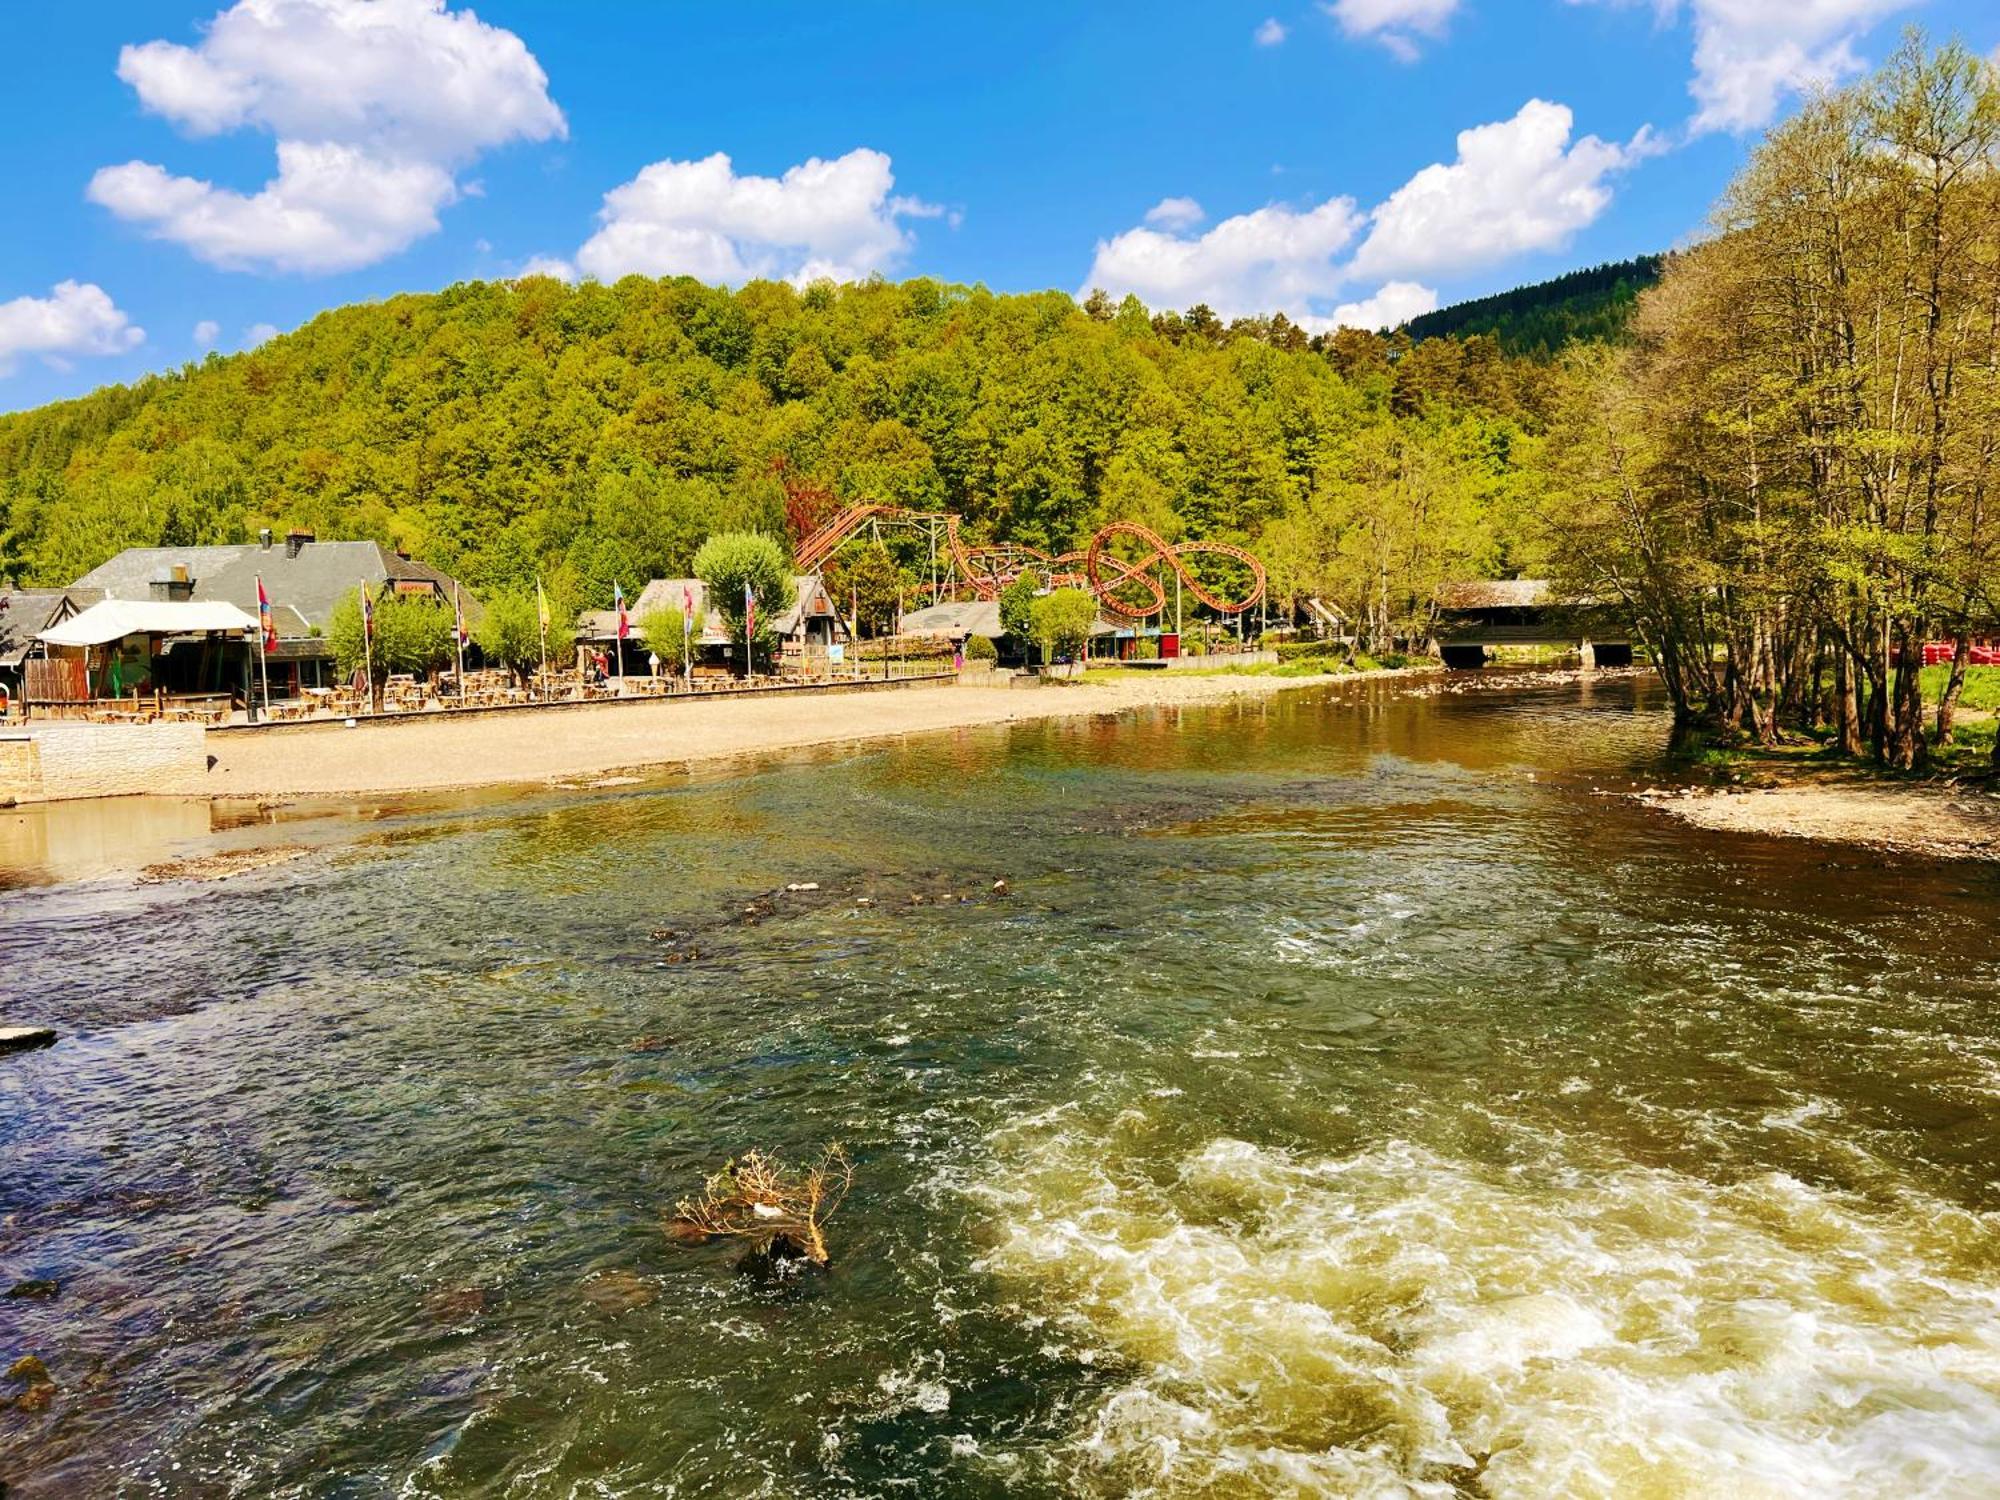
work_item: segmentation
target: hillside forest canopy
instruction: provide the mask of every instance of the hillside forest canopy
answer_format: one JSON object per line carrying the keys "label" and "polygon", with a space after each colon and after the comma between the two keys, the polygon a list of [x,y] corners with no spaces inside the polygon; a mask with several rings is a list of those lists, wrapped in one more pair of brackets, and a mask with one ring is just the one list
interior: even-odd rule
{"label": "hillside forest canopy", "polygon": [[[1551,572],[1569,593],[1623,610],[1660,663],[1680,717],[1768,741],[1790,726],[1816,729],[1901,767],[1924,761],[1921,641],[1991,627],[1997,594],[1990,480],[2000,437],[2000,107],[1991,63],[1914,35],[1880,75],[1816,99],[1762,142],[1698,244],[1433,313],[1394,333],[1309,332],[1282,314],[1225,321],[1205,307],[1153,312],[1131,297],[1007,294],[927,280],[716,289],[688,278],[473,283],[334,310],[253,350],[0,419],[0,579],[60,585],[129,545],[247,541],[264,527],[380,541],[450,570],[490,600],[520,599],[542,579],[557,615],[635,595],[649,578],[687,576],[711,534],[756,532],[793,543],[842,506],[866,500],[963,516],[967,539],[1071,550],[1108,521],[1137,520],[1170,540],[1232,541],[1265,559],[1277,616],[1316,596],[1343,611],[1372,651],[1428,631],[1447,583]],[[927,563],[894,538],[840,555],[834,595],[887,617]],[[1934,735],[1950,733],[1950,692]]]}
{"label": "hillside forest canopy", "polygon": [[1315,593],[1386,630],[1423,613],[1437,581],[1534,567],[1526,477],[1553,383],[1548,365],[1505,356],[1492,338],[1409,340],[1348,331],[1314,339],[1282,316],[1224,323],[1202,307],[1154,315],[1133,299],[1003,294],[926,280],[804,287],[761,281],[730,292],[690,280],[629,277],[609,286],[527,278],[340,308],[256,349],[0,420],[0,574],[26,582],[66,583],[125,546],[251,540],[262,527],[381,541],[450,571],[483,595],[529,591],[540,574],[556,607],[607,607],[615,580],[631,599],[650,577],[688,576],[701,543],[714,532],[797,533],[843,505],[863,500],[962,514],[968,538],[1067,550],[1109,520],[1139,520],[1171,540],[1214,538],[1251,546],[1269,559],[1279,609]]}

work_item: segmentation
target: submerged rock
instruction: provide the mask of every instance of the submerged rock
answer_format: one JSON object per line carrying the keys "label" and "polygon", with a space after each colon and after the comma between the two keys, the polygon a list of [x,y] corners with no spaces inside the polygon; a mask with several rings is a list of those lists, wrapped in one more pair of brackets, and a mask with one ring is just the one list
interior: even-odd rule
{"label": "submerged rock", "polygon": [[53,1045],[58,1035],[52,1028],[28,1026],[12,1027],[0,1027],[0,1053],[38,1048]]}
{"label": "submerged rock", "polygon": [[585,1279],[580,1289],[584,1299],[603,1313],[615,1315],[645,1307],[658,1297],[657,1285],[629,1270],[608,1270],[595,1273]]}
{"label": "submerged rock", "polygon": [[52,1279],[32,1278],[16,1283],[5,1295],[11,1299],[50,1299],[56,1297],[60,1291],[59,1283]]}

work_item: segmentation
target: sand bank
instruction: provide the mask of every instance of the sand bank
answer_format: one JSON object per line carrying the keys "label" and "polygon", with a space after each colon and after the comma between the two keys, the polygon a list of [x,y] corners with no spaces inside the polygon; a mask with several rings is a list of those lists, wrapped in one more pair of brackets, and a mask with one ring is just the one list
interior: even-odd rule
{"label": "sand bank", "polygon": [[400,793],[605,776],[648,768],[843,742],[858,742],[955,728],[1159,706],[1196,706],[1356,680],[1357,674],[1307,677],[1199,676],[1161,672],[1154,676],[1026,689],[963,682],[882,692],[760,698],[753,696],[652,700],[494,715],[442,715],[348,727],[338,724],[210,736],[211,769],[193,783],[160,790],[222,798]]}
{"label": "sand bank", "polygon": [[2000,798],[1988,792],[1921,784],[1870,782],[1846,779],[1808,778],[1774,788],[1739,791],[1654,791],[1638,794],[1646,804],[1696,826],[1715,830],[1808,839],[1938,857],[2000,860]]}

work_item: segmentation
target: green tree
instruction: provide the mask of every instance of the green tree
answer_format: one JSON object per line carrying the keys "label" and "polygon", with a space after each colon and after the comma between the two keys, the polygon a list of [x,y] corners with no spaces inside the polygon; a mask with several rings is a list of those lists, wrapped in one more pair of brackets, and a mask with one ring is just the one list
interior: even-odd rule
{"label": "green tree", "polygon": [[755,664],[767,668],[775,653],[776,639],[770,623],[796,603],[796,588],[784,550],[771,536],[755,533],[723,533],[709,537],[694,557],[694,571],[704,586],[709,605],[720,613],[735,644],[743,644],[746,619],[746,589],[755,593],[757,631],[751,649]]}
{"label": "green tree", "polygon": [[998,601],[999,620],[1005,633],[1024,648],[1036,639],[1034,607],[1041,582],[1033,571],[1024,569],[1000,594]]}
{"label": "green tree", "polygon": [[661,607],[649,611],[639,621],[640,635],[649,652],[659,657],[662,667],[669,676],[679,675],[688,668],[690,638],[699,636],[704,626],[701,611],[697,609],[690,629],[684,611],[677,607]]}
{"label": "green tree", "polygon": [[448,605],[428,600],[391,597],[374,602],[374,638],[364,651],[363,622],[358,596],[349,595],[336,608],[328,623],[327,638],[342,676],[351,676],[367,662],[372,662],[374,684],[378,686],[392,674],[429,675],[453,661],[453,615]]}
{"label": "green tree", "polygon": [[1067,656],[1074,665],[1084,655],[1098,612],[1095,597],[1083,589],[1066,588],[1055,590],[1034,600],[1031,612],[1034,638],[1041,646],[1045,660],[1052,663]]}
{"label": "green tree", "polygon": [[[532,596],[516,592],[494,595],[486,601],[484,613],[474,633],[476,641],[488,661],[501,665],[513,672],[517,679],[526,679],[538,669],[542,660],[542,640],[536,601]],[[551,634],[555,630],[552,616]]]}
{"label": "green tree", "polygon": [[827,583],[838,607],[844,604],[859,611],[858,625],[866,634],[877,636],[893,633],[899,626],[897,611],[904,593],[905,577],[886,547],[877,543],[849,554],[828,574]]}

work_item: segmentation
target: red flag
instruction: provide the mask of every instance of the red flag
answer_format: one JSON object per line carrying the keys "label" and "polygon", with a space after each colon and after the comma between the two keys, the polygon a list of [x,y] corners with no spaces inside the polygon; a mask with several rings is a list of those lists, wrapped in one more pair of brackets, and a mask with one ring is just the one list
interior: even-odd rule
{"label": "red flag", "polygon": [[365,638],[372,642],[374,631],[374,614],[372,600],[365,585],[359,587]]}
{"label": "red flag", "polygon": [[621,641],[629,638],[630,630],[629,619],[622,593],[622,587],[614,580],[614,600],[617,613],[617,638]]}
{"label": "red flag", "polygon": [[746,643],[754,639],[755,623],[755,608],[756,600],[752,587],[746,582],[745,589],[745,627]]}
{"label": "red flag", "polygon": [[273,620],[271,605],[259,575],[256,581],[258,612],[263,652],[269,655],[275,648],[277,641]]}
{"label": "red flag", "polygon": [[691,585],[684,584],[684,617],[691,622],[694,611],[694,603],[691,589]]}

